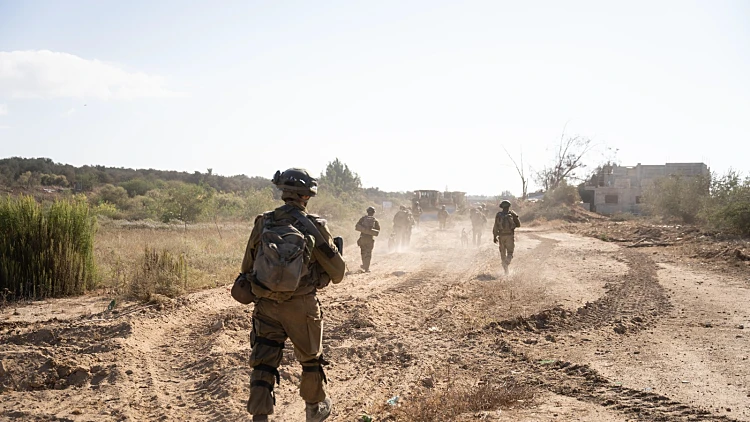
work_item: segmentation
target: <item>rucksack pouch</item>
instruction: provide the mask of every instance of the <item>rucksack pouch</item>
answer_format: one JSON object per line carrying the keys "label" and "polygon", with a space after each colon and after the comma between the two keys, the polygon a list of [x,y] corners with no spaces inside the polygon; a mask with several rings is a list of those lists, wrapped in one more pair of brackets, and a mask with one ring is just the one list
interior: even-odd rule
{"label": "rucksack pouch", "polygon": [[253,266],[254,284],[253,293],[260,297],[265,297],[277,300],[285,300],[290,298],[300,285],[300,281],[308,272],[307,263],[305,259],[305,248],[308,241],[302,232],[290,224],[276,224],[271,215],[267,215],[260,241],[260,246]]}

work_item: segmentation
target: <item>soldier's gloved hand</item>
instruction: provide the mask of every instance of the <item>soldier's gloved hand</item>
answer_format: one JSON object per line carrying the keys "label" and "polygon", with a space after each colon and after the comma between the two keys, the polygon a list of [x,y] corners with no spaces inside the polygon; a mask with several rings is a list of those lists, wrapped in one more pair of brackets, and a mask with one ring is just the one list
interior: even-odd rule
{"label": "soldier's gloved hand", "polygon": [[498,239],[499,238],[495,237],[494,236],[493,241],[495,244],[498,244]]}

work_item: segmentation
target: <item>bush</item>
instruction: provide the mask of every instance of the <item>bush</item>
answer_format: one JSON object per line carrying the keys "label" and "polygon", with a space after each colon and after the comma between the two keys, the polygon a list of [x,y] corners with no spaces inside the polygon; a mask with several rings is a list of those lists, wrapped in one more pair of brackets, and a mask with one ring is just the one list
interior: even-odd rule
{"label": "bush", "polygon": [[694,223],[702,212],[709,197],[710,176],[679,176],[675,175],[658,179],[644,190],[643,197],[647,209],[651,214],[669,218],[676,218],[685,223]]}
{"label": "bush", "polygon": [[187,286],[187,276],[188,266],[184,255],[175,256],[166,249],[159,251],[145,247],[140,267],[130,284],[129,292],[130,296],[144,300],[149,300],[153,294],[158,294],[173,298],[179,295]]}
{"label": "bush", "polygon": [[254,190],[246,192],[243,197],[244,201],[244,208],[243,215],[245,220],[253,221],[257,215],[275,208],[280,205],[279,201],[274,199],[274,187],[267,187],[260,190]]}
{"label": "bush", "polygon": [[706,209],[704,214],[709,216],[709,220],[712,226],[718,229],[736,233],[750,237],[750,177],[741,182],[739,174],[730,170],[725,176],[713,178],[711,185],[711,198],[706,204]]}
{"label": "bush", "polygon": [[563,180],[558,187],[546,193],[543,201],[549,205],[554,205],[565,204],[572,205],[580,201],[580,196],[577,187],[569,185]]}
{"label": "bush", "polygon": [[31,197],[27,196],[12,198],[8,196],[0,202],[0,290],[8,289],[15,298],[39,298],[78,295],[96,286],[96,269],[93,252],[95,228],[95,220],[85,200],[79,197],[72,200],[62,200],[54,203],[46,210]]}

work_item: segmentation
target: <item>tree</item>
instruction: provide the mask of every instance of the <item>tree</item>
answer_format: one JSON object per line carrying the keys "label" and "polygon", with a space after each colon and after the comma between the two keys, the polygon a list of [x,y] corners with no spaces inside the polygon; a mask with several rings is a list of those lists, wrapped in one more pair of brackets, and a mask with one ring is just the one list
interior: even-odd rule
{"label": "tree", "polygon": [[504,146],[503,148],[510,159],[513,163],[518,173],[522,183],[522,195],[521,199],[526,201],[528,189],[528,180],[525,174],[523,166],[523,154],[521,151],[520,158],[520,167],[516,162]]}
{"label": "tree", "polygon": [[546,191],[555,189],[565,180],[576,177],[576,170],[580,169],[585,167],[583,160],[587,153],[595,146],[592,141],[588,138],[580,136],[566,137],[564,127],[559,143],[556,147],[556,152],[552,163],[536,173],[535,179]]}
{"label": "tree", "polygon": [[167,191],[167,197],[164,204],[164,212],[161,219],[166,222],[175,219],[182,220],[185,224],[196,222],[210,204],[210,201],[213,195],[213,191],[210,187],[179,182],[173,182]]}
{"label": "tree", "polygon": [[346,192],[353,192],[361,189],[361,180],[359,176],[350,170],[348,166],[336,158],[333,162],[329,162],[324,173],[320,176],[320,184],[333,193],[338,194]]}

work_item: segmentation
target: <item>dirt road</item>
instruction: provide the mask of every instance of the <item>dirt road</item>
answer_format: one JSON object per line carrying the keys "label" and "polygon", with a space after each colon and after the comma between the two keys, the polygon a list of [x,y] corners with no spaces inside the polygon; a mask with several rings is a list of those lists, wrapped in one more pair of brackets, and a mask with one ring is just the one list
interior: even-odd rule
{"label": "dirt road", "polygon": [[[378,420],[386,419],[392,408],[385,401],[392,399],[405,408],[431,391],[449,387],[448,379],[471,386],[499,379],[519,381],[535,391],[535,397],[505,408],[462,414],[455,420],[540,421],[556,420],[597,421],[657,420],[670,421],[750,421],[750,280],[695,267],[645,248],[635,250],[550,229],[525,229],[517,234],[517,250],[510,277],[502,276],[497,252],[490,240],[480,247],[461,248],[457,229],[444,232],[428,221],[415,234],[409,252],[387,254],[383,240],[377,244],[371,274],[350,274],[341,285],[332,286],[319,296],[324,307],[326,356],[332,363],[328,370],[329,390],[335,401],[334,421],[354,421],[366,412]],[[245,410],[250,370],[247,364],[251,307],[235,304],[224,287],[189,295],[179,301],[153,305],[127,304],[105,313],[109,298],[70,299],[1,310],[0,332],[0,420],[119,420],[230,421],[249,420]],[[276,390],[277,420],[304,421],[302,402],[295,389],[302,371],[287,347],[281,369],[281,384]],[[358,251],[350,247],[346,257],[352,270],[359,267]]]}

